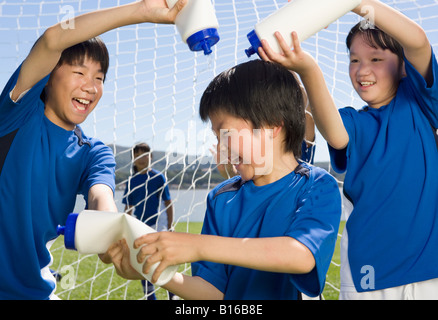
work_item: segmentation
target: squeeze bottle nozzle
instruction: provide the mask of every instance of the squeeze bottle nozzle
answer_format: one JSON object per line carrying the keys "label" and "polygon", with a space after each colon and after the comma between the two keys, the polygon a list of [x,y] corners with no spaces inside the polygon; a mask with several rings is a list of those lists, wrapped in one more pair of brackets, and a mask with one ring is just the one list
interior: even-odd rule
{"label": "squeeze bottle nozzle", "polygon": [[247,37],[251,45],[245,52],[248,57],[257,52],[261,44],[261,39],[266,39],[270,46],[275,52],[280,53],[281,49],[274,35],[278,30],[290,47],[292,46],[291,33],[295,30],[300,41],[304,41],[356,7],[361,3],[361,0],[293,0],[284,6],[256,24],[254,30],[248,33]]}
{"label": "squeeze bottle nozzle", "polygon": [[[204,51],[204,54],[207,55],[212,53],[211,47],[215,45],[220,39],[217,29],[219,25],[214,10],[214,8],[210,0],[188,0],[187,4],[184,7],[178,14],[175,20],[175,24],[179,32],[184,43],[187,43],[191,51]],[[171,8],[176,4],[177,0],[166,0],[168,7]]]}
{"label": "squeeze bottle nozzle", "polygon": [[[58,235],[64,235],[64,244],[67,249],[77,250],[80,254],[102,254],[106,252],[110,245],[119,240],[126,239],[130,250],[130,260],[132,267],[150,282],[158,263],[152,266],[151,270],[148,274],[144,274],[142,270],[143,265],[137,262],[136,256],[140,249],[134,249],[133,244],[136,239],[145,234],[157,232],[136,218],[124,213],[120,213],[85,210],[80,213],[71,213],[67,218],[65,226],[58,226],[57,231]],[[178,266],[170,266],[164,270],[155,284],[160,287],[170,281],[177,270]]]}

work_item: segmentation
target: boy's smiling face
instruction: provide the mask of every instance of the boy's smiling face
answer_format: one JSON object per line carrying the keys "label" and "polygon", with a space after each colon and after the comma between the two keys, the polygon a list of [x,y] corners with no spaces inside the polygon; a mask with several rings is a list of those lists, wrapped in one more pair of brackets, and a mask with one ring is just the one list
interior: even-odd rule
{"label": "boy's smiling face", "polygon": [[55,124],[67,130],[73,130],[77,124],[82,123],[93,110],[102,96],[103,92],[103,87],[104,75],[101,69],[100,63],[85,57],[83,64],[77,64],[71,65],[64,63],[53,71],[46,88],[45,114],[48,119]]}
{"label": "boy's smiling face", "polygon": [[236,170],[245,181],[252,180],[257,185],[260,178],[268,176],[272,170],[272,158],[273,152],[272,137],[269,133],[273,130],[267,129],[253,129],[252,125],[243,119],[232,116],[225,112],[219,112],[209,116],[212,125],[212,129],[217,137],[218,141],[217,149],[220,163],[230,163],[234,165]]}
{"label": "boy's smiling face", "polygon": [[403,70],[403,66],[400,62],[398,56],[387,49],[376,48],[372,47],[366,42],[362,36],[356,35],[352,41],[350,49],[350,61],[349,70],[350,78],[354,88],[361,98],[372,108],[378,108],[388,104],[395,97],[399,82],[404,74]]}
{"label": "boy's smiling face", "polygon": [[146,173],[145,169],[149,168],[151,161],[151,153],[149,152],[145,152],[141,150],[134,152],[134,163],[136,167],[138,172],[145,173]]}

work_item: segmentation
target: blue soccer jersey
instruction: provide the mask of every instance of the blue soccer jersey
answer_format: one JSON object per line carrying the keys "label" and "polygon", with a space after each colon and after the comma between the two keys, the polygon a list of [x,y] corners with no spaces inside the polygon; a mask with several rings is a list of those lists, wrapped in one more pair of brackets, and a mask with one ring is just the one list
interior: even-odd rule
{"label": "blue soccer jersey", "polygon": [[316,146],[315,144],[311,144],[310,146],[307,146],[307,144],[304,140],[302,143],[301,150],[301,155],[300,159],[305,162],[312,164],[314,163],[314,159]]}
{"label": "blue soccer jersey", "polygon": [[158,217],[157,215],[161,201],[166,201],[171,199],[170,194],[164,175],[154,169],[150,169],[144,174],[137,174],[129,178],[124,192],[124,196],[121,203],[131,206],[135,206],[134,215],[140,220],[151,226],[156,224]]}
{"label": "blue soccer jersey", "polygon": [[96,184],[106,184],[114,190],[115,186],[114,179],[115,161],[111,149],[94,139],[87,138],[78,126],[74,131],[67,131],[48,120],[44,114],[44,102],[39,98],[48,80],[47,76],[39,82],[16,103],[11,100],[9,94],[14,87],[19,73],[19,68],[10,79],[0,97],[0,253],[0,299],[47,299],[55,289],[55,280],[50,274],[48,267],[51,262],[51,256],[47,245],[57,237],[56,229],[58,225],[64,225],[68,214],[73,210],[77,194],[82,194],[87,198],[89,188]]}
{"label": "blue soccer jersey", "polygon": [[325,279],[335,246],[341,213],[341,200],[338,186],[334,178],[322,169],[301,162],[297,169],[276,182],[263,186],[255,186],[252,180],[245,182],[238,176],[224,182],[210,192],[207,201],[207,208],[202,233],[212,235],[240,238],[246,237],[253,238],[289,236],[304,244],[314,255],[316,266],[309,274],[290,274],[266,272],[235,266],[202,261],[192,264],[193,275],[201,277],[213,285],[224,294],[226,299],[298,299],[300,291],[310,296],[318,296],[322,291],[325,283]]}
{"label": "blue soccer jersey", "polygon": [[402,79],[395,97],[389,104],[378,109],[366,108],[359,110],[344,108],[339,111],[349,136],[349,143],[346,149],[338,151],[329,147],[333,167],[338,172],[346,172],[344,187],[344,193],[352,201],[354,208],[346,224],[348,235],[348,255],[354,285],[358,292],[393,287],[438,277],[438,152],[435,132],[438,127],[438,67],[436,59],[432,54],[433,85],[428,87],[424,79],[406,59],[405,62],[407,77]]}

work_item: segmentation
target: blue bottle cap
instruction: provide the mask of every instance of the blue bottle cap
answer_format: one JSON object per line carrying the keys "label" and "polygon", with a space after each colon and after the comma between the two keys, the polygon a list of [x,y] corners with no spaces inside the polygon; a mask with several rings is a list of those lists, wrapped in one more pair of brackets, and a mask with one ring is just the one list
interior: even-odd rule
{"label": "blue bottle cap", "polygon": [[247,34],[247,37],[251,45],[248,49],[245,50],[245,52],[248,57],[248,58],[252,55],[256,53],[258,54],[258,48],[261,47],[261,42],[256,33],[255,30],[253,30]]}
{"label": "blue bottle cap", "polygon": [[71,213],[67,218],[65,226],[58,226],[57,230],[57,234],[60,235],[64,235],[64,242],[65,248],[73,250],[76,250],[75,243],[75,231],[76,223],[78,215],[77,213]]}
{"label": "blue bottle cap", "polygon": [[187,43],[191,51],[202,51],[203,49],[205,56],[212,53],[211,47],[217,43],[220,39],[217,29],[213,28],[209,28],[197,32],[193,34],[187,38]]}

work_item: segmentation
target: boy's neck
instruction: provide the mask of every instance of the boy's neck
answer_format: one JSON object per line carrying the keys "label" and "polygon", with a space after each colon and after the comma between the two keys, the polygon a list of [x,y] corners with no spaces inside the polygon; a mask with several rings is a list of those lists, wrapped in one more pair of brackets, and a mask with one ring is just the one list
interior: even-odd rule
{"label": "boy's neck", "polygon": [[274,159],[273,167],[270,173],[253,178],[254,185],[261,186],[266,185],[272,183],[281,179],[295,170],[299,164],[295,157],[292,153],[286,153],[279,157],[274,157],[275,161]]}
{"label": "boy's neck", "polygon": [[138,171],[136,171],[140,174],[144,174],[148,173],[151,169],[150,167],[144,167],[142,168],[138,168]]}

